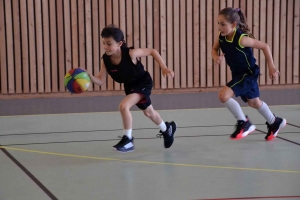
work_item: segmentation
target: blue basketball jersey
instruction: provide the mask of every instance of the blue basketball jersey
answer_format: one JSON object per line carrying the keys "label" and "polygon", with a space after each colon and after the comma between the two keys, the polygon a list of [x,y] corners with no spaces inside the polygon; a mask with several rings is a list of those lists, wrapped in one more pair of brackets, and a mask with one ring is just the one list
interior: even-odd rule
{"label": "blue basketball jersey", "polygon": [[230,68],[233,76],[236,75],[246,73],[252,73],[252,69],[255,65],[256,60],[253,55],[252,48],[247,47],[243,47],[240,45],[240,41],[243,36],[247,36],[249,35],[243,33],[239,28],[234,31],[234,35],[231,41],[227,40],[225,36],[219,35],[219,41],[220,47],[223,53],[225,53],[225,57],[226,61]]}

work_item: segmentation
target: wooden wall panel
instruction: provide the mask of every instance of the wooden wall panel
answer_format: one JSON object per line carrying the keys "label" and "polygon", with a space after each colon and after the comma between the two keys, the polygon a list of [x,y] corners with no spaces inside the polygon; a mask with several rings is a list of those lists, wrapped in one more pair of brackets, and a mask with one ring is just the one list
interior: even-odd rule
{"label": "wooden wall panel", "polygon": [[193,38],[193,15],[193,2],[191,1],[186,1],[186,39],[186,54],[187,54],[186,58],[187,60],[186,64],[187,72],[187,86],[188,88],[192,88],[194,84],[193,83],[193,70],[194,72],[193,63],[193,41],[188,39],[189,38]]}
{"label": "wooden wall panel", "polygon": [[[105,19],[106,14],[105,9],[101,9],[101,8],[105,8],[105,2],[103,1],[99,1],[99,30],[101,35],[101,33],[102,29],[106,26]],[[101,86],[101,90],[105,91],[106,89],[107,91],[107,79],[108,79],[106,76],[104,81],[103,79],[104,84]],[[104,53],[104,49],[102,48],[101,47],[102,43],[102,39],[100,34],[100,56],[101,56],[101,58]],[[95,73],[96,76],[99,73]],[[101,61],[100,62],[101,64]]]}
{"label": "wooden wall panel", "polygon": [[[162,59],[163,59],[165,63],[167,59],[166,50],[166,37],[167,39],[166,35],[167,31],[166,30],[166,2],[164,1],[160,1],[160,34],[161,32],[160,41],[160,52]],[[160,84],[162,89],[166,89],[167,87],[166,76],[165,78],[161,72],[161,78],[160,76],[161,81]],[[159,71],[161,71],[160,68],[159,64],[158,67]]]}
{"label": "wooden wall panel", "polygon": [[[273,28],[273,44],[276,44],[274,45],[273,46],[273,58],[275,66],[278,69],[280,69],[279,57],[280,45],[280,34],[279,36],[280,30],[280,15],[279,17],[280,11],[280,0],[274,0],[273,11],[275,14],[274,13]],[[275,85],[279,84],[279,79],[273,81],[274,86]]]}
{"label": "wooden wall panel", "polygon": [[[92,68],[91,73],[95,74],[96,76],[99,72],[100,68],[100,62],[101,58],[100,51],[100,44],[102,41],[100,40],[99,23],[99,11],[98,13],[99,8],[99,4],[98,0],[92,0],[92,45],[93,49],[92,56],[93,61],[92,62]],[[99,91],[100,89],[100,87],[95,84],[92,85],[94,86],[92,86],[95,91]]]}
{"label": "wooden wall panel", "polygon": [[[51,60],[51,78],[52,92],[58,92],[58,81],[59,77],[57,76],[58,74],[58,53],[57,46],[58,40],[57,42],[57,37],[56,30],[57,32],[56,21],[57,23],[56,18],[57,17],[56,10],[56,1],[52,1],[50,0],[49,2],[50,6],[49,4],[50,24],[50,29],[51,35],[50,39],[51,43],[50,42]],[[76,59],[78,56],[74,58]]]}
{"label": "wooden wall panel", "polygon": [[187,65],[186,44],[186,39],[187,41],[186,34],[187,33],[186,26],[187,21],[186,18],[186,1],[184,0],[180,0],[180,8],[179,13],[178,13],[180,17],[180,50],[180,75],[181,79],[180,80],[180,84],[181,88],[186,88],[187,86]]}
{"label": "wooden wall panel", "polygon": [[42,1],[43,25],[43,51],[42,49],[44,56],[44,72],[45,88],[45,92],[47,93],[51,92],[51,70],[50,43],[50,36],[49,17],[49,2],[48,0],[44,0]]}
{"label": "wooden wall panel", "polygon": [[173,26],[174,30],[173,37],[174,35],[173,42],[173,47],[174,65],[174,88],[180,88],[181,84],[180,83],[180,60],[180,56],[177,55],[180,55],[180,25],[179,27],[180,20],[179,13],[180,7],[179,0],[174,0],[173,3],[173,13],[178,13],[176,14],[177,15],[173,14],[174,19],[173,20]]}
{"label": "wooden wall panel", "polygon": [[13,11],[14,15],[13,16],[13,30],[14,50],[15,70],[15,77],[16,93],[18,94],[22,93],[22,71],[21,57],[21,39],[20,22],[19,3],[19,1],[18,0],[14,0],[12,3]]}
{"label": "wooden wall panel", "polygon": [[[93,60],[92,62],[93,57],[92,48],[93,43],[92,40],[92,9],[91,0],[85,0],[85,37],[86,55],[86,60],[85,69],[90,72],[92,72],[93,64]],[[93,91],[93,87],[89,87],[88,91]]]}
{"label": "wooden wall panel", "polygon": [[300,7],[300,1],[295,1],[294,10],[294,20],[293,27],[294,31],[293,36],[293,74],[293,82],[294,84],[298,84],[300,80],[300,73],[299,75],[300,69],[300,47]]}
{"label": "wooden wall panel", "polygon": [[43,93],[44,91],[44,62],[43,41],[42,22],[42,9],[41,0],[36,0],[34,1],[35,5],[35,12],[36,36],[36,40],[37,64],[37,88],[39,93]]}
{"label": "wooden wall panel", "polygon": [[29,82],[30,82],[29,75],[29,53],[28,34],[28,27],[27,8],[26,1],[20,1],[20,6],[21,24],[21,43],[22,41],[21,55],[22,81],[22,93],[25,94],[30,93],[30,89]]}
{"label": "wooden wall panel", "polygon": [[[148,48],[153,48],[153,31],[150,30],[153,30],[153,2],[151,1],[147,1],[146,6],[146,33],[147,31],[146,38],[147,41],[146,46]],[[147,63],[145,67],[148,72],[149,72],[152,77],[154,76],[153,63],[153,58],[151,57],[147,57]]]}
{"label": "wooden wall panel", "polygon": [[[29,72],[30,80],[30,92],[32,93],[36,93],[37,91],[37,82],[36,63],[36,43],[35,28],[34,9],[34,2],[33,0],[29,0],[27,1],[28,13],[28,21],[29,41],[29,56],[30,74]],[[52,75],[58,77],[59,77],[59,74],[56,73]]]}
{"label": "wooden wall panel", "polygon": [[196,88],[200,86],[200,19],[200,2],[199,0],[195,0],[194,2],[193,0],[193,33],[192,37],[193,39],[192,43],[193,47],[193,60],[192,64],[193,70],[193,87],[197,87]]}
{"label": "wooden wall panel", "polygon": [[4,1],[0,1],[0,50],[1,56],[0,54],[1,72],[0,76],[1,78],[1,92],[2,94],[6,94],[8,92],[7,89],[7,84],[8,86],[7,79],[7,65],[6,52],[7,48],[6,41],[6,36],[5,17],[5,12]]}
{"label": "wooden wall panel", "polygon": [[[202,88],[218,88],[224,86],[231,78],[231,72],[224,59],[221,65],[214,65],[211,55],[211,51],[214,39],[218,36],[218,28],[217,19],[219,11],[226,7],[240,8],[246,14],[247,23],[255,37],[270,46],[275,65],[280,71],[280,80],[272,81],[269,77],[268,66],[264,54],[261,50],[255,49],[254,54],[260,67],[261,73],[259,80],[259,85],[299,85],[300,61],[299,41],[300,29],[299,25],[300,5],[299,1],[291,0],[259,0],[208,0],[200,1],[176,0],[172,1],[166,0],[72,0],[0,0],[0,97],[9,94],[14,98],[14,94],[18,95],[58,93],[58,95],[68,93],[64,86],[64,74],[72,68],[81,67],[96,75],[100,72],[101,58],[104,52],[102,43],[101,32],[104,27],[110,24],[115,24],[123,30],[126,43],[137,48],[154,48],[159,52],[167,66],[173,70],[175,74],[174,79],[167,79],[163,77],[158,63],[151,57],[144,57],[140,59],[143,64],[153,78],[154,89],[159,90],[176,89],[180,90]],[[123,84],[115,83],[108,75],[103,86],[91,85],[89,92],[107,91],[118,91],[124,89]]]}
{"label": "wooden wall panel", "polygon": [[[160,4],[159,0],[153,0],[153,38],[154,38],[153,43],[153,48],[160,52]],[[154,64],[153,75],[153,81],[154,87],[152,88],[159,89],[160,89],[160,77],[161,75],[158,63],[154,61],[153,66]]]}
{"label": "wooden wall panel", "polygon": [[287,6],[286,1],[280,1],[280,21],[280,39],[279,43],[280,49],[280,64],[278,68],[279,68],[280,74],[279,80],[280,84],[285,84],[286,82],[286,67],[287,61],[286,56],[286,44],[287,36],[286,38],[287,26],[287,18],[286,20],[287,13],[286,8]]}
{"label": "wooden wall panel", "polygon": [[[260,23],[259,30],[259,39],[262,41],[266,42],[266,4],[266,0],[261,0],[260,3],[260,20],[259,25]],[[266,83],[266,75],[267,71],[266,60],[263,51],[259,50],[259,63],[260,71],[259,84],[261,85],[265,85]]]}
{"label": "wooden wall panel", "polygon": [[293,42],[294,44],[293,37],[293,23],[290,22],[293,22],[293,14],[294,16],[293,9],[294,5],[293,3],[289,3],[288,5],[287,3],[287,22],[286,20],[287,27],[287,31],[286,38],[287,36],[286,43],[286,64],[285,68],[286,74],[286,84],[292,84],[293,82],[293,73],[292,75],[293,67]]}
{"label": "wooden wall panel", "polygon": [[[220,86],[225,86],[227,82],[227,70],[228,68],[226,64],[225,60],[225,58],[219,67],[220,69]],[[220,0],[220,5],[219,10],[220,10],[226,7],[226,0]],[[222,54],[222,52],[219,53]]]}
{"label": "wooden wall panel", "polygon": [[[65,56],[64,63],[65,73],[69,71],[72,67],[72,45],[71,47],[72,39],[71,32],[72,28],[71,17],[71,5],[69,0],[64,0],[63,3],[63,8],[64,28],[65,42],[64,46],[65,52]],[[90,33],[89,35],[91,35]]]}
{"label": "wooden wall panel", "polygon": [[[274,56],[274,51],[272,51],[274,48],[272,40],[273,38],[273,10],[271,9],[267,9],[267,16],[266,14],[267,21],[266,28],[267,34],[266,38],[267,37],[266,43],[270,46],[271,51],[273,54]],[[269,77],[269,72],[266,65],[266,69],[268,70],[265,71],[266,75],[265,77],[266,79],[266,85],[270,85],[272,84],[272,80]],[[273,7],[273,1],[267,1],[267,6],[268,8]]]}
{"label": "wooden wall panel", "polygon": [[[59,90],[60,92],[64,92],[66,90],[64,86],[65,65],[65,58],[66,54],[65,49],[65,33],[64,29],[65,25],[64,23],[63,6],[63,1],[57,1],[56,3],[57,19],[58,23],[57,24],[57,29],[58,49],[58,84]],[[84,8],[84,5],[82,5],[82,8]],[[85,61],[83,58],[83,64]],[[83,65],[80,66],[84,66],[84,64]]]}
{"label": "wooden wall panel", "polygon": [[206,50],[206,28],[205,28],[207,24],[206,19],[206,2],[200,1],[200,41],[200,87],[206,87],[206,78],[207,80],[206,74],[206,70],[207,62],[206,55],[208,54]]}
{"label": "wooden wall panel", "polygon": [[7,75],[8,81],[7,80],[8,85],[8,93],[15,93],[15,86],[14,79],[15,81],[14,72],[15,65],[14,60],[14,48],[13,50],[14,42],[13,34],[12,11],[12,2],[10,1],[6,1],[5,4],[5,15],[6,31],[7,57],[7,61],[8,67],[7,69],[8,73]]}

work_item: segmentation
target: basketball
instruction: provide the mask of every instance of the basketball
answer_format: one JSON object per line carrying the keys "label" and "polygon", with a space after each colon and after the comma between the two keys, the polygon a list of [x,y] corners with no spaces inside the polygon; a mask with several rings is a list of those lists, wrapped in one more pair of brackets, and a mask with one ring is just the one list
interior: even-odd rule
{"label": "basketball", "polygon": [[79,68],[74,68],[76,69],[72,69],[65,75],[64,80],[64,84],[68,91],[72,93],[78,94],[83,92],[87,90],[90,84],[90,78],[87,72]]}

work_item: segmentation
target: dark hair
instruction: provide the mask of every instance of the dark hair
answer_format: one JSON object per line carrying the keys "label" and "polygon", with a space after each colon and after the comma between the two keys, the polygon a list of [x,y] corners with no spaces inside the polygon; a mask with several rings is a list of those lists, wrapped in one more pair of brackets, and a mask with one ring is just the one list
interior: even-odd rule
{"label": "dark hair", "polygon": [[124,39],[124,35],[121,29],[120,29],[116,26],[112,24],[110,25],[109,25],[104,28],[103,29],[101,33],[101,37],[103,38],[107,38],[111,37],[117,42],[118,42],[122,41],[123,43],[121,47],[127,47],[127,45]]}
{"label": "dark hair", "polygon": [[234,8],[229,7],[222,9],[219,14],[219,15],[223,15],[228,22],[232,23],[236,22],[237,24],[237,28],[238,28],[244,32],[244,33],[248,34],[251,38],[255,38],[251,32],[249,27],[248,26],[246,22],[246,18],[244,14],[240,8]]}

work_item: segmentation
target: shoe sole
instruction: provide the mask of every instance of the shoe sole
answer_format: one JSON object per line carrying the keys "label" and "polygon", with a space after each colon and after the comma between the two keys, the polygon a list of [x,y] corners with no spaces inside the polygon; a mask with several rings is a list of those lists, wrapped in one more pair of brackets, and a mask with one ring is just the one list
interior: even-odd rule
{"label": "shoe sole", "polygon": [[281,129],[285,127],[286,125],[286,119],[283,119],[282,123],[280,124],[279,128],[275,134],[269,136],[266,140],[268,141],[272,140],[277,137],[278,133],[280,130]]}
{"label": "shoe sole", "polygon": [[239,140],[244,138],[248,135],[254,131],[255,131],[256,127],[255,125],[251,125],[248,130],[249,131],[247,131],[242,134],[238,134],[236,138],[229,137],[233,140]]}
{"label": "shoe sole", "polygon": [[125,151],[127,152],[121,151],[113,147],[112,149],[118,152],[123,153],[129,153],[134,151],[136,149]]}

